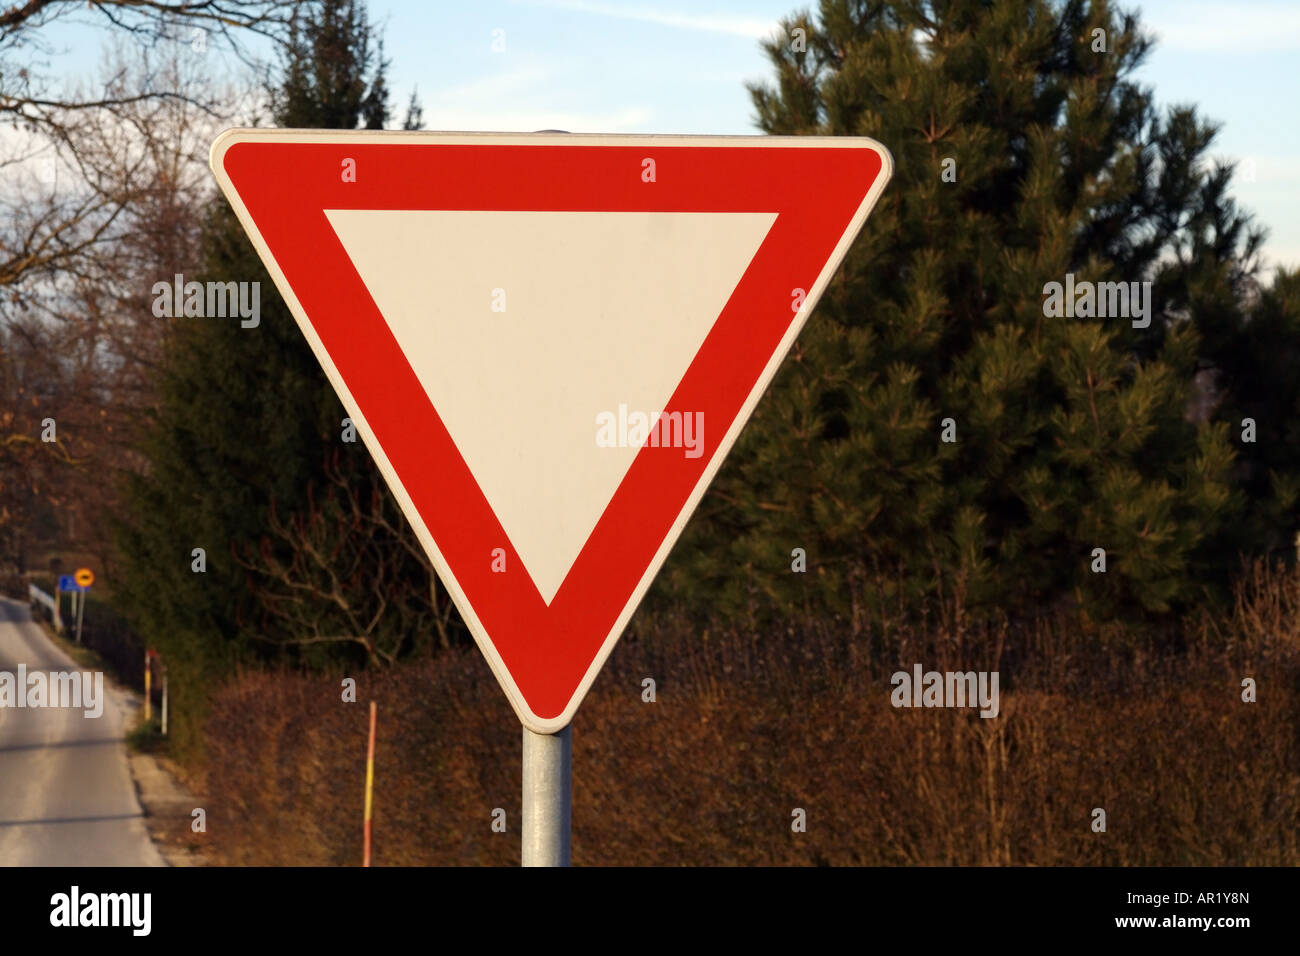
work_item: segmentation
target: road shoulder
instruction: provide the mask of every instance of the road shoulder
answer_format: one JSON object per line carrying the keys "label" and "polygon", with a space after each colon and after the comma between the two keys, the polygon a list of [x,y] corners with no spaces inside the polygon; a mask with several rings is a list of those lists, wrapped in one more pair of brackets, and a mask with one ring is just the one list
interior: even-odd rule
{"label": "road shoulder", "polygon": [[129,765],[150,836],[156,847],[170,866],[185,867],[207,865],[209,861],[203,846],[204,833],[194,833],[192,828],[195,823],[194,810],[202,808],[203,803],[179,778],[180,772],[170,760],[153,754],[129,752]]}
{"label": "road shoulder", "polygon": [[126,749],[129,769],[150,839],[168,866],[201,866],[210,863],[205,851],[206,833],[193,833],[193,811],[205,805],[185,780],[185,775],[175,763],[161,755],[139,751],[129,742],[131,733],[140,725],[143,695],[122,684],[92,651],[57,634],[49,623],[35,618],[31,621],[55,648],[79,667],[93,666],[104,673],[105,683],[121,704],[128,741]]}

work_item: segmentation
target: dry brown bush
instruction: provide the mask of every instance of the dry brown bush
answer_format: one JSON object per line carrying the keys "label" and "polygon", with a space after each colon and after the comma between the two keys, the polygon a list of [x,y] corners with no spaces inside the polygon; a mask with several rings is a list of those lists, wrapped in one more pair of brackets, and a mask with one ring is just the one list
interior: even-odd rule
{"label": "dry brown bush", "polygon": [[[825,625],[763,637],[729,632],[692,633],[677,622],[643,625],[618,648],[575,720],[573,858],[579,864],[1229,865],[1300,864],[1300,581],[1295,572],[1259,564],[1247,569],[1230,615],[1191,621],[1176,636],[1180,647],[1155,654],[1125,633],[1083,635],[1063,617],[977,627],[951,613],[910,625],[888,621],[855,645]],[[428,661],[358,675],[358,704],[341,703],[340,675],[245,674],[218,696],[208,729],[209,827],[212,847],[227,863],[352,865],[359,862],[368,699],[379,704],[374,833],[376,865],[511,864],[519,862],[519,727],[477,650],[461,648]],[[918,663],[935,670],[1000,669],[1002,715],[986,721],[970,710],[892,708],[889,675]],[[1243,677],[1258,682],[1258,703],[1241,702]],[[807,810],[807,833],[790,831],[795,807]],[[506,809],[508,833],[491,832],[491,814]],[[657,702],[641,702],[644,677],[657,681]],[[1107,833],[1090,829],[1095,807],[1107,811]]]}

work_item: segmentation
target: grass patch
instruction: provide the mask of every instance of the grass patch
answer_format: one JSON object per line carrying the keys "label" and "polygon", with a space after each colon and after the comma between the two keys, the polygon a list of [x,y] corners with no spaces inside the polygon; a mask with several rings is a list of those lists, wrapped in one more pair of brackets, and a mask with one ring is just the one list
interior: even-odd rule
{"label": "grass patch", "polygon": [[126,734],[126,743],[133,752],[158,755],[167,753],[167,737],[163,736],[157,723],[152,721],[147,723],[142,721]]}

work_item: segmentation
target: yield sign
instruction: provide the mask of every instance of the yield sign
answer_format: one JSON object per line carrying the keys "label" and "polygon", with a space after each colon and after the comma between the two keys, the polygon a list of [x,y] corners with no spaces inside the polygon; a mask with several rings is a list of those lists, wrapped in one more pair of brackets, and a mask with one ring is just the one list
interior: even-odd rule
{"label": "yield sign", "polygon": [[244,129],[224,132],[211,147],[212,170],[522,721],[534,733],[553,733],[566,726],[890,177],[891,157],[879,143],[861,138],[399,133]]}

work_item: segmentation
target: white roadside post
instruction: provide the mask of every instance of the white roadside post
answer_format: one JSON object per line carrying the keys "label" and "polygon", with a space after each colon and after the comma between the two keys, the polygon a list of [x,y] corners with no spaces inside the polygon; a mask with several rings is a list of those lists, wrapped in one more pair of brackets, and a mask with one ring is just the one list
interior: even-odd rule
{"label": "white roadside post", "polygon": [[571,725],[554,734],[538,734],[523,726],[522,865],[527,867],[570,866],[571,804],[571,752],[572,730]]}

